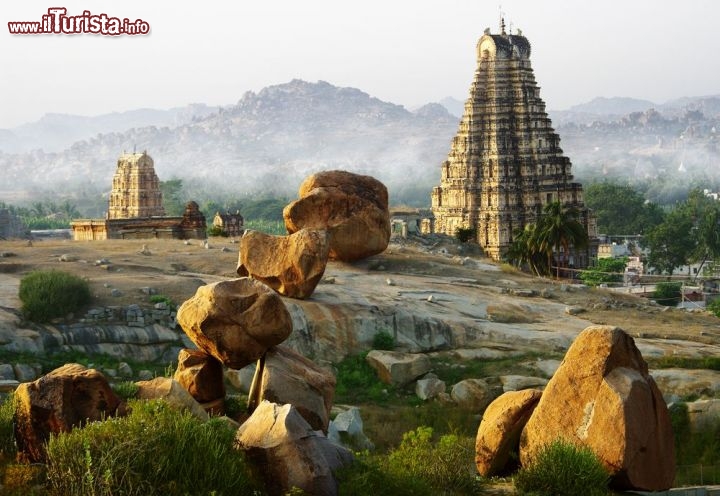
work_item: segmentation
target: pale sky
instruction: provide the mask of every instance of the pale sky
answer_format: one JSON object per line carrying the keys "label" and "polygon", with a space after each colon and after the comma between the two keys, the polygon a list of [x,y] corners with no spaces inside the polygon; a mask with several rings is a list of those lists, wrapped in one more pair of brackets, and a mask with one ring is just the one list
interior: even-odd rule
{"label": "pale sky", "polygon": [[[194,103],[232,105],[246,92],[298,78],[311,81],[324,80],[336,85],[357,87],[375,97],[411,108],[449,96],[465,100],[475,69],[475,43],[486,27],[498,32],[500,2],[479,0],[366,0],[351,2],[340,0],[187,1],[93,0],[17,0],[0,2],[0,129],[32,121],[49,112],[91,115],[142,108],[167,108]],[[660,103],[677,97],[720,94],[720,65],[718,33],[720,2],[712,0],[502,0],[502,8],[508,24],[521,29],[533,46],[531,61],[548,109],[558,110],[599,97],[623,96],[648,99]],[[152,31],[146,36],[49,35],[29,36],[10,35],[8,21],[39,21],[50,7],[66,7],[69,15],[81,15],[83,10],[132,20],[140,18],[149,23]]]}

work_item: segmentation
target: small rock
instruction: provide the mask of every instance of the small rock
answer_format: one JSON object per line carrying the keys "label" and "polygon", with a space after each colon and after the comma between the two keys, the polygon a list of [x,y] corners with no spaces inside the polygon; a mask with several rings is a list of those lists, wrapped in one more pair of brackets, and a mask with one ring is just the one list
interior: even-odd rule
{"label": "small rock", "polygon": [[152,255],[152,253],[149,249],[147,245],[148,244],[144,244],[143,243],[142,248],[138,253],[139,254],[148,256]]}
{"label": "small rock", "polygon": [[386,284],[389,286],[394,286],[395,284],[393,280],[389,278],[386,279]]}
{"label": "small rock", "polygon": [[490,403],[493,399],[491,390],[487,382],[481,379],[466,379],[459,382],[453,386],[450,394],[453,400],[462,408],[478,413],[484,410]]}
{"label": "small rock", "polygon": [[78,257],[75,256],[70,254],[61,254],[58,260],[61,262],[74,262],[78,260]]}
{"label": "small rock", "polygon": [[434,298],[432,294],[428,296],[427,299],[428,302],[433,302],[434,300]]}
{"label": "small rock", "polygon": [[444,393],[446,390],[446,385],[444,381],[440,380],[436,377],[427,377],[420,379],[416,382],[415,393],[422,400],[428,400],[437,397],[440,393]]}
{"label": "small rock", "polygon": [[152,371],[145,369],[138,371],[138,379],[141,381],[148,381],[153,379],[154,375]]}
{"label": "small rock", "polygon": [[120,377],[129,378],[133,376],[133,371],[129,364],[125,362],[119,362],[117,370],[118,374]]}
{"label": "small rock", "polygon": [[120,297],[124,294],[119,289],[115,288],[114,287],[111,291],[111,296],[114,297]]}
{"label": "small rock", "polygon": [[432,366],[428,357],[423,354],[415,354],[376,350],[371,350],[366,357],[367,362],[375,369],[380,380],[385,383],[403,386],[408,384],[430,371]]}
{"label": "small rock", "polygon": [[585,309],[581,307],[575,306],[566,306],[565,309],[565,314],[573,316],[585,312]]}

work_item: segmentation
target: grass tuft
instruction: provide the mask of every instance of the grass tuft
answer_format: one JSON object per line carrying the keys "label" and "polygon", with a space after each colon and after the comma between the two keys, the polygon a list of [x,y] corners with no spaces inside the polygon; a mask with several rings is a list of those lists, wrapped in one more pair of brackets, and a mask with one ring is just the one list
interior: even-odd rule
{"label": "grass tuft", "polygon": [[575,496],[581,494],[589,496],[600,496],[608,493],[609,474],[596,455],[589,448],[576,445],[567,441],[558,439],[542,447],[530,464],[520,469],[514,477],[515,489],[520,495],[547,496]]}

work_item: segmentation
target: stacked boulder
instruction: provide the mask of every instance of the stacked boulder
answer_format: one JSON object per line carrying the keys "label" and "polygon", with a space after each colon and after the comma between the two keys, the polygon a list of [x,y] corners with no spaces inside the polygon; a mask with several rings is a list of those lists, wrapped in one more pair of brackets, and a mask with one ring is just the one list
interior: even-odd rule
{"label": "stacked boulder", "polygon": [[383,251],[389,242],[390,232],[387,189],[376,179],[340,171],[331,171],[310,176],[300,187],[300,199],[287,206],[284,213],[289,236],[274,236],[247,230],[241,239],[237,271],[241,278],[203,286],[177,310],[177,322],[199,350],[182,350],[174,379],[210,412],[222,412],[224,367],[238,370],[257,362],[248,402],[251,415],[237,431],[236,446],[258,462],[270,494],[282,494],[296,487],[312,494],[337,494],[337,484],[331,471],[353,460],[351,452],[327,439],[335,383],[335,376],[299,354],[279,345],[289,337],[293,328],[292,318],[279,295],[297,298],[308,298],[322,278],[329,258],[347,261],[360,259]]}
{"label": "stacked boulder", "polygon": [[323,276],[328,260],[355,261],[380,253],[387,248],[390,237],[390,223],[387,188],[379,181],[373,178],[344,171],[328,171],[315,174],[307,178],[299,188],[299,199],[285,207],[283,214],[289,236],[274,236],[247,230],[241,239],[237,273],[241,276],[248,276],[263,282],[282,295],[294,298],[304,299],[309,297]]}
{"label": "stacked boulder", "polygon": [[541,448],[558,439],[589,447],[607,469],[614,489],[656,491],[671,488],[675,473],[674,439],[667,406],[632,338],[621,329],[609,326],[591,326],[583,331],[572,344],[559,368],[542,392],[531,390],[505,393],[493,402],[486,411],[479,427],[476,442],[476,465],[481,475],[490,476],[509,469],[510,452],[518,450],[521,464],[529,464]]}

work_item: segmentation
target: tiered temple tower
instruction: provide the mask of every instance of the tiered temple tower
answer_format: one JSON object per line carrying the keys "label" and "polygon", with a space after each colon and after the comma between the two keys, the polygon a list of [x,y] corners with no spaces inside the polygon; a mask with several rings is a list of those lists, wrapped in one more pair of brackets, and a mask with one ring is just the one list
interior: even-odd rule
{"label": "tiered temple tower", "polygon": [[137,153],[127,154],[123,153],[118,160],[116,172],[114,176],[109,202],[108,219],[124,219],[160,216],[164,216],[165,212],[162,203],[162,196],[159,185],[159,179],[155,172],[153,159],[144,151],[142,154]]}
{"label": "tiered temple tower", "polygon": [[[525,36],[506,34],[503,21],[500,34],[491,34],[488,28],[477,44],[477,68],[457,134],[453,139],[448,157],[441,167],[441,184],[433,189],[431,198],[435,232],[453,235],[458,227],[476,228],[478,242],[490,258],[501,259],[511,243],[514,232],[535,221],[546,203],[557,201],[580,210],[580,220],[585,226],[591,239],[596,238],[596,221],[584,204],[582,186],[572,181],[571,164],[559,145],[559,137],[552,128],[530,64],[531,45]],[[563,257],[565,264],[584,268],[594,254],[591,249]]]}

